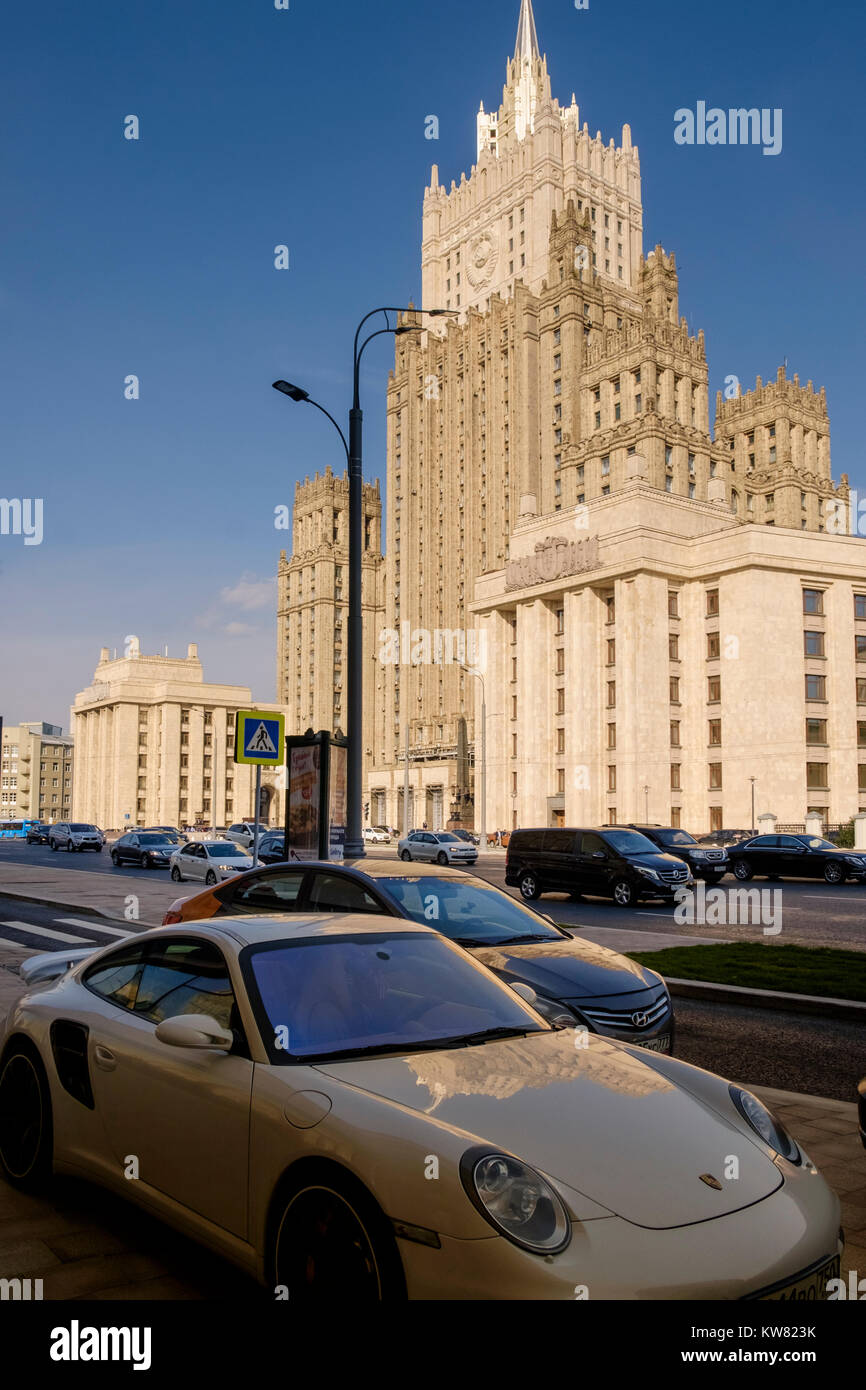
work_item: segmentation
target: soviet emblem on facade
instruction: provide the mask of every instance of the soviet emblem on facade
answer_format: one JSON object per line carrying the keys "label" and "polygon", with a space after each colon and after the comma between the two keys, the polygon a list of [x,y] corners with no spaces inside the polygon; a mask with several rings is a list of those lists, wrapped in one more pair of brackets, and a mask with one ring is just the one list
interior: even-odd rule
{"label": "soviet emblem on facade", "polygon": [[485,229],[473,242],[470,246],[466,268],[466,276],[473,288],[477,289],[487,284],[492,279],[498,252],[496,240],[492,232]]}
{"label": "soviet emblem on facade", "polygon": [[506,590],[522,588],[597,568],[599,564],[599,552],[598,537],[592,537],[570,542],[565,536],[549,537],[535,545],[533,555],[509,561],[506,568]]}

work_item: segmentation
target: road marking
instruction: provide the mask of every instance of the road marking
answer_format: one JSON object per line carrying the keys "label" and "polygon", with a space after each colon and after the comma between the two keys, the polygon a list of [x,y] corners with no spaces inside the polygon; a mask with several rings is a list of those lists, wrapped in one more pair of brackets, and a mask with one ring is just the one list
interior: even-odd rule
{"label": "road marking", "polygon": [[98,945],[91,938],[76,936],[57,931],[47,929],[25,922],[14,920],[0,922],[1,927],[7,927],[26,934],[39,936],[61,942],[79,944]]}
{"label": "road marking", "polygon": [[87,919],[65,918],[60,918],[56,921],[61,924],[85,927],[96,932],[124,938],[132,934],[129,930],[122,930],[108,926],[96,921]]}

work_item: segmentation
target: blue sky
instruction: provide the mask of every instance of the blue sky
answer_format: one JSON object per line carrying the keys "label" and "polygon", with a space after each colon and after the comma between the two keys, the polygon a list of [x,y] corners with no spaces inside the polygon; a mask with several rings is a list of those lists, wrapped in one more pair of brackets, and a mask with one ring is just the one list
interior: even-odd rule
{"label": "blue sky", "polygon": [[[316,411],[289,403],[269,388],[278,374],[299,381],[342,421],[349,404],[352,333],[359,317],[374,305],[420,299],[420,204],[433,160],[448,183],[474,162],[477,103],[497,107],[516,28],[520,0],[439,0],[435,3],[299,0],[278,12],[270,0],[148,0],[138,5],[48,0],[7,13],[1,61],[5,233],[0,269],[0,496],[44,498],[44,541],[39,547],[0,535],[0,712],[8,722],[43,718],[66,726],[73,694],[90,682],[100,647],[137,633],[143,650],[182,655],[197,640],[207,679],[250,684],[256,699],[274,699],[275,627],[272,580],[287,534],[273,530],[273,507],[292,501],[296,479],[343,460],[336,434]],[[862,6],[733,0],[725,6],[596,1],[580,12],[567,0],[535,0],[535,16],[555,95],[567,102],[573,89],[589,127],[617,140],[625,120],[641,152],[646,250],[660,241],[678,257],[682,313],[707,336],[711,397],[730,373],[749,386],[782,363],[828,389],[834,474],[866,489],[862,459],[863,273]],[[682,147],[673,143],[674,110],[707,105],[783,108],[783,153],[766,158],[758,148]],[[368,478],[384,467],[384,388],[393,349],[383,338],[367,354],[363,384]],[[290,246],[291,270],[274,270],[273,247]],[[124,400],[124,377],[140,377],[141,399]],[[141,119],[140,141],[122,138],[129,113]],[[424,139],[427,115],[439,116],[439,141]]]}

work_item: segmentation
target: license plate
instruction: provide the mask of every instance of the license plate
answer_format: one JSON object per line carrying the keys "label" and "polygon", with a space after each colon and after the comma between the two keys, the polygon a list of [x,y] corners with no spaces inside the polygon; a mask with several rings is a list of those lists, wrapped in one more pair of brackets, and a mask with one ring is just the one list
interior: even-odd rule
{"label": "license plate", "polygon": [[825,1301],[828,1280],[840,1277],[840,1256],[836,1255],[817,1270],[801,1279],[773,1291],[763,1296],[763,1300]]}
{"label": "license plate", "polygon": [[660,1036],[641,1042],[635,1044],[646,1049],[666,1053],[670,1051],[670,1035],[660,1035]]}

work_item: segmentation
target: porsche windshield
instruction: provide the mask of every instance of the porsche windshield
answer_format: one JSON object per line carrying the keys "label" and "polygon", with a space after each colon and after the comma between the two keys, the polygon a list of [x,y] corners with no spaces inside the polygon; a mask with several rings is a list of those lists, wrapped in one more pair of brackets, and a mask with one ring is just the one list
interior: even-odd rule
{"label": "porsche windshield", "polygon": [[273,1063],[344,1058],[370,1053],[411,1052],[440,1047],[481,1044],[493,1038],[545,1031],[547,1026],[513,992],[440,937],[432,934],[367,933],[353,937],[330,937],[251,947],[244,968],[250,973],[254,1007],[257,993],[261,1004],[257,1010],[264,1040]]}

